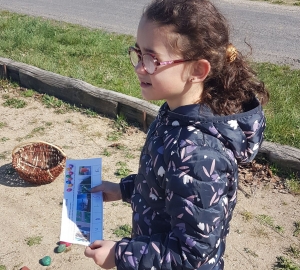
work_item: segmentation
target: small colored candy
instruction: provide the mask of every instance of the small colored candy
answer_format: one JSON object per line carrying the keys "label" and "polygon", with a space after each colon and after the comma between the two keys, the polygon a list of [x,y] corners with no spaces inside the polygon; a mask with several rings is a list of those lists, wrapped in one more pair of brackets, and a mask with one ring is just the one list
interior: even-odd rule
{"label": "small colored candy", "polygon": [[51,263],[51,257],[49,256],[45,256],[45,257],[41,259],[41,264],[44,266],[49,266]]}
{"label": "small colored candy", "polygon": [[64,244],[60,244],[57,248],[57,253],[61,253],[65,251],[66,249],[66,245]]}
{"label": "small colored candy", "polygon": [[27,266],[23,266],[20,270],[30,270]]}
{"label": "small colored candy", "polygon": [[63,244],[67,247],[71,246],[71,243],[62,241],[59,242],[61,246]]}
{"label": "small colored candy", "polygon": [[64,244],[67,248],[71,246],[72,244],[68,242],[60,241],[59,244],[60,245]]}

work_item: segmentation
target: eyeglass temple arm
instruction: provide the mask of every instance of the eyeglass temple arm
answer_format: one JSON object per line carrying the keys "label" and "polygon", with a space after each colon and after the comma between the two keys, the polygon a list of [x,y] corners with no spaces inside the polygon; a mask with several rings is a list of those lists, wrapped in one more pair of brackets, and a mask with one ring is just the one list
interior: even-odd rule
{"label": "eyeglass temple arm", "polygon": [[184,62],[188,61],[192,61],[191,60],[177,59],[179,60],[174,60],[159,62],[157,62],[157,66],[161,65],[162,66],[172,64]]}

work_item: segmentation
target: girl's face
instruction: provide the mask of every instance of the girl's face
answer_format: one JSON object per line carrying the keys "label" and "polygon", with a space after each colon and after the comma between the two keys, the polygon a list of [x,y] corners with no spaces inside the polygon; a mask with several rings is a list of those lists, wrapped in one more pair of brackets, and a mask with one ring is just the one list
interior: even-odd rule
{"label": "girl's face", "polygon": [[[142,65],[142,61],[141,60],[135,68],[135,71],[139,79],[143,98],[146,100],[166,100],[171,110],[173,110],[180,106],[194,103],[199,99],[201,92],[199,92],[199,85],[195,85],[191,83],[187,65],[191,62],[186,62],[162,66],[158,66],[156,72],[151,75],[146,72]],[[149,21],[143,16],[138,26],[136,48],[140,50],[141,54],[150,53],[156,56],[159,62],[182,59],[182,55],[176,54],[167,47],[166,29],[163,30],[157,26],[154,22]]]}

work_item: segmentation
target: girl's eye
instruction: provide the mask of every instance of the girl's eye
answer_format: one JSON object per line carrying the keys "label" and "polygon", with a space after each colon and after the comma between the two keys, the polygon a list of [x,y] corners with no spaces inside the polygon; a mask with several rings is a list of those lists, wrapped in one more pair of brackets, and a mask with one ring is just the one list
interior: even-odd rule
{"label": "girl's eye", "polygon": [[138,58],[138,62],[142,61],[142,55],[141,54],[137,54]]}

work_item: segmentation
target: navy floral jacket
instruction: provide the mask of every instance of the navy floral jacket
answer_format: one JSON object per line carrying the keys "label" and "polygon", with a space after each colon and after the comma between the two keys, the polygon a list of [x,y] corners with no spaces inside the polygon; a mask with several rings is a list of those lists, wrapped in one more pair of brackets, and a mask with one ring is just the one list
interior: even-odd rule
{"label": "navy floral jacket", "polygon": [[131,203],[133,212],[132,221],[132,238],[124,238],[116,244],[115,258],[117,269],[204,269],[224,269],[223,255],[225,250],[225,238],[229,230],[229,225],[236,202],[238,179],[238,163],[245,163],[250,161],[255,157],[262,142],[265,125],[265,119],[260,103],[256,99],[248,106],[248,111],[238,114],[227,116],[215,116],[208,107],[200,104],[183,106],[171,111],[166,103],[162,106],[156,119],[150,126],[144,147],[141,154],[138,174],[134,174],[122,179],[120,185],[124,201]]}

